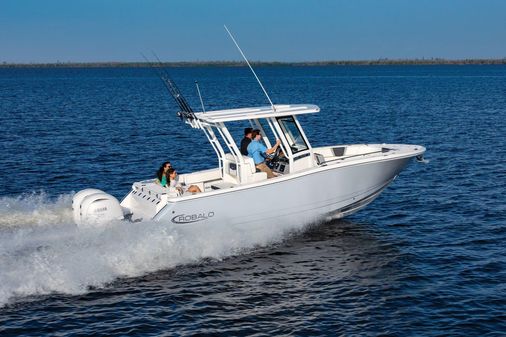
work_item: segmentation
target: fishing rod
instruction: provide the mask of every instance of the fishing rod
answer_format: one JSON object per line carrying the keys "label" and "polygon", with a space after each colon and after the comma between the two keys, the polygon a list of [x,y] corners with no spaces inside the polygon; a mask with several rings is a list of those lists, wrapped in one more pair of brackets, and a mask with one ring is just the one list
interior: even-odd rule
{"label": "fishing rod", "polygon": [[268,100],[274,112],[276,111],[276,109],[268,94],[257,75],[244,54],[242,50],[236,41],[234,37],[225,24],[224,27],[227,32],[239,51],[245,61],[255,77],[260,86]]}
{"label": "fishing rod", "polygon": [[196,118],[195,117],[193,110],[182,94],[177,86],[163,67],[163,64],[155,53],[153,53],[158,62],[158,68],[153,64],[154,62],[149,61],[145,55],[141,53],[143,57],[156,71],[159,77],[162,81],[169,92],[181,110],[178,114],[178,117],[192,120]]}
{"label": "fishing rod", "polygon": [[167,72],[163,69],[163,65],[158,56],[153,52],[152,52],[158,62],[159,66],[163,71],[164,76],[162,79],[166,85],[169,91],[176,101],[184,113],[185,112],[191,114],[193,118],[195,117],[192,109],[180,91],[175,83],[170,77]]}

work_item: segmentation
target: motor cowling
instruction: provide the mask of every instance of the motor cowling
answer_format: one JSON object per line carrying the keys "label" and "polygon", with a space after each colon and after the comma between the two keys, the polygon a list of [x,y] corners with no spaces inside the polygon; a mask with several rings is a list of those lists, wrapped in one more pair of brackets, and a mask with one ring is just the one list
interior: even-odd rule
{"label": "motor cowling", "polygon": [[123,210],[118,200],[114,197],[98,189],[86,189],[76,193],[73,198],[73,214],[74,220],[77,225],[100,225],[115,220],[120,220],[124,218]]}

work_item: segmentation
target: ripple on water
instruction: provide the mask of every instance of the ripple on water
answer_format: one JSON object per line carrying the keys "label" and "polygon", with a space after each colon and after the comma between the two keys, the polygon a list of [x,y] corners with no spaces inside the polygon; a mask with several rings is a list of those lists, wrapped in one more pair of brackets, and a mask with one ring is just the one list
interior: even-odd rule
{"label": "ripple on water", "polygon": [[[276,102],[319,103],[322,112],[299,118],[314,146],[338,143],[413,143],[427,146],[428,165],[409,165],[389,188],[367,208],[347,219],[303,228],[277,228],[275,223],[267,224],[262,236],[234,232],[224,226],[211,231],[193,233],[151,223],[123,226],[114,223],[106,229],[82,231],[71,224],[70,202],[73,191],[96,186],[121,198],[133,182],[153,175],[160,162],[168,159],[183,172],[211,167],[214,150],[170,115],[173,108],[158,80],[146,69],[0,69],[0,123],[9,142],[1,142],[0,173],[0,272],[0,335],[11,335],[241,335],[499,335],[506,330],[505,304],[506,280],[504,245],[506,238],[506,207],[503,201],[506,187],[505,147],[497,145],[506,127],[506,66],[433,67],[273,67],[257,69]],[[193,92],[196,78],[206,94],[206,106],[217,108],[265,104],[246,68],[212,68],[170,69],[184,94]],[[188,94],[191,105],[199,106],[198,98]],[[239,136],[242,125],[230,130]]]}

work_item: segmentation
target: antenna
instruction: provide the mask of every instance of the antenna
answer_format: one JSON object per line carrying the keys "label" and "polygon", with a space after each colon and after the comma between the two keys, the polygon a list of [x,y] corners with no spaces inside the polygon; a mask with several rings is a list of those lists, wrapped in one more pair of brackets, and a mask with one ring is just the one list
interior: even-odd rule
{"label": "antenna", "polygon": [[199,82],[195,81],[196,86],[200,100],[202,108],[203,113],[205,113],[204,103],[203,102],[201,94],[198,83]]}
{"label": "antenna", "polygon": [[227,32],[234,43],[247,64],[258,82],[263,91],[272,107],[273,111],[276,111],[275,107],[260,80],[253,69],[243,52],[226,25],[224,25],[224,27]]}

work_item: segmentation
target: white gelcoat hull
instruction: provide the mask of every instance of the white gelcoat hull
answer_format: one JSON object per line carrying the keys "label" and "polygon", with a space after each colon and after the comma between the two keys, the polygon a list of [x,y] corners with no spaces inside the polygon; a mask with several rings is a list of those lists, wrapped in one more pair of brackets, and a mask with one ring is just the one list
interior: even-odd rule
{"label": "white gelcoat hull", "polygon": [[399,173],[406,165],[413,156],[399,158],[394,158],[350,165],[321,167],[305,174],[286,178],[277,178],[270,180],[263,184],[258,184],[225,190],[215,194],[211,193],[195,197],[170,201],[153,219],[184,225],[193,224],[232,224],[236,226],[270,222],[277,223],[284,222],[313,223],[332,218],[339,218],[353,213],[364,207],[378,196],[381,192]]}

